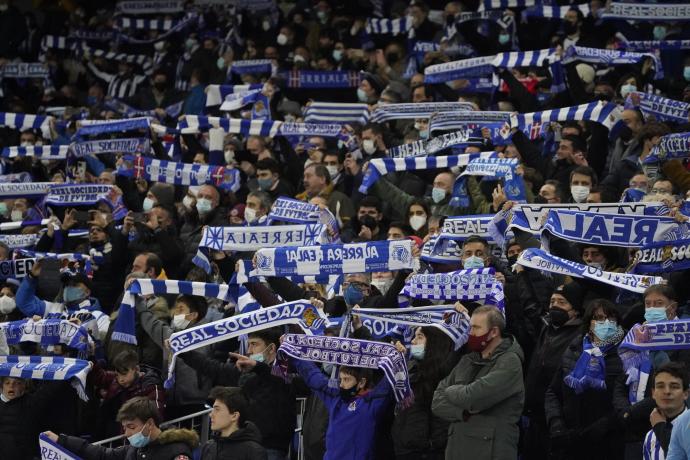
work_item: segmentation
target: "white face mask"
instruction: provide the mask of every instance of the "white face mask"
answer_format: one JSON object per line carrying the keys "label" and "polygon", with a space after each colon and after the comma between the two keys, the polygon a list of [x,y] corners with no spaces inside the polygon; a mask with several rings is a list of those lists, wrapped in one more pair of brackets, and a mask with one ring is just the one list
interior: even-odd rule
{"label": "white face mask", "polygon": [[16,308],[16,304],[15,299],[6,295],[2,295],[0,298],[0,314],[8,314]]}
{"label": "white face mask", "polygon": [[585,202],[590,190],[590,188],[586,186],[574,185],[569,189],[573,198],[575,202],[580,203]]}
{"label": "white face mask", "polygon": [[227,150],[225,151],[224,152],[224,157],[226,164],[230,164],[234,162],[235,160],[235,155],[233,150]]}
{"label": "white face mask", "polygon": [[427,220],[427,218],[428,217],[424,216],[415,215],[409,218],[409,223],[413,230],[417,231],[424,226]]}
{"label": "white face mask", "polygon": [[364,152],[370,155],[374,153],[376,150],[376,146],[374,140],[370,139],[366,139],[362,141],[362,148]]}
{"label": "white face mask", "polygon": [[248,223],[254,222],[256,219],[256,210],[255,210],[251,208],[245,207],[244,214],[245,221]]}
{"label": "white face mask", "polygon": [[187,195],[183,198],[182,202],[186,209],[191,210],[194,204],[194,198],[188,195]]}
{"label": "white face mask", "polygon": [[164,50],[165,48],[165,42],[163,41],[158,42],[154,43],[154,49],[159,52]]}
{"label": "white face mask", "polygon": [[392,278],[390,279],[379,279],[373,280],[371,281],[371,285],[375,286],[381,293],[384,296],[392,284],[393,280]]}
{"label": "white face mask", "polygon": [[331,179],[333,179],[339,174],[339,170],[337,166],[335,165],[327,165],[326,167],[330,175]]}
{"label": "white face mask", "polygon": [[16,209],[11,211],[11,219],[13,222],[17,222],[22,221],[23,217],[23,212],[20,210],[16,210]]}
{"label": "white face mask", "polygon": [[178,315],[174,315],[172,322],[172,328],[177,331],[183,330],[184,329],[189,325],[191,321],[186,319],[186,315],[184,314],[180,314]]}
{"label": "white face mask", "polygon": [[283,35],[282,33],[278,35],[276,40],[278,44],[279,45],[283,46],[287,44],[288,40],[288,38],[284,33]]}

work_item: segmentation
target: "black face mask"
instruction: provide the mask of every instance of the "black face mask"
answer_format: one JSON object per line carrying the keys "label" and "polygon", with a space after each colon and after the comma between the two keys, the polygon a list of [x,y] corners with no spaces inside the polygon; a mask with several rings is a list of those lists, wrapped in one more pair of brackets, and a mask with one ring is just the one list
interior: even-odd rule
{"label": "black face mask", "polygon": [[619,136],[622,141],[627,142],[631,140],[633,136],[633,132],[632,131],[628,126],[624,126],[620,131]]}
{"label": "black face mask", "polygon": [[597,100],[610,101],[614,98],[609,94],[607,93],[594,93],[594,96]]}
{"label": "black face mask", "polygon": [[398,53],[392,52],[388,52],[390,53],[386,53],[385,57],[387,62],[392,65],[398,62],[399,61],[399,57]]}
{"label": "black face mask", "polygon": [[560,327],[564,325],[569,319],[568,312],[560,308],[556,307],[553,307],[548,310],[549,319],[552,325],[556,327]]}
{"label": "black face mask", "polygon": [[547,204],[548,202],[548,200],[542,196],[540,195],[536,195],[534,199],[534,203],[543,204]]}
{"label": "black face mask", "polygon": [[564,21],[563,24],[563,28],[566,35],[571,35],[577,32],[577,25],[569,21]]}
{"label": "black face mask", "polygon": [[510,268],[512,268],[515,264],[517,262],[518,256],[517,255],[506,257]]}
{"label": "black face mask", "polygon": [[154,82],[153,87],[159,91],[163,92],[167,87],[167,82]]}
{"label": "black face mask", "polygon": [[357,385],[355,385],[351,388],[347,389],[340,388],[340,395],[342,399],[348,400],[354,398],[357,394],[358,392]]}

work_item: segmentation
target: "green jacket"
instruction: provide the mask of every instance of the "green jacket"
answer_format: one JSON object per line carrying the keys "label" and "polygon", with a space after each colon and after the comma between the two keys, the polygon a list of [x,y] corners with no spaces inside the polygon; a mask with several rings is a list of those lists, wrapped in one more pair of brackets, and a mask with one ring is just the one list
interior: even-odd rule
{"label": "green jacket", "polygon": [[449,206],[449,202],[452,196],[447,196],[439,203],[435,203],[428,197],[418,197],[405,193],[385,178],[379,178],[370,189],[372,193],[378,197],[381,201],[389,203],[395,211],[401,215],[405,216],[412,201],[418,198],[424,199],[430,208],[432,216],[451,216],[472,215],[471,208]]}
{"label": "green jacket", "polygon": [[489,359],[483,359],[477,351],[465,355],[447,377],[440,382],[434,394],[431,408],[434,414],[450,423],[446,459],[465,458],[476,460],[516,460],[519,433],[517,425],[523,409],[524,397],[524,387],[522,367],[523,353],[514,337],[510,336],[504,338]]}

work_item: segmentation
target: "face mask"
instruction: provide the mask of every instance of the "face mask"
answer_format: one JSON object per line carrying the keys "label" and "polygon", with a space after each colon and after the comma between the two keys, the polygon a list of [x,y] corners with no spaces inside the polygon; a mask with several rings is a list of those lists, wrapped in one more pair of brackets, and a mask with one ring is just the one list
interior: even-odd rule
{"label": "face mask", "polygon": [[191,38],[188,38],[185,42],[185,47],[187,51],[190,51],[196,44],[197,43],[195,39]]}
{"label": "face mask", "polygon": [[667,33],[666,27],[658,25],[653,27],[653,35],[655,40],[662,40],[666,35],[666,31]]}
{"label": "face mask", "polygon": [[399,61],[399,57],[398,53],[392,52],[388,53],[386,53],[385,58],[387,62],[391,65],[392,65],[398,62]]}
{"label": "face mask", "polygon": [[270,30],[271,26],[271,25],[270,21],[264,20],[266,21],[262,21],[262,27],[264,31],[266,31]]}
{"label": "face mask", "polygon": [[590,190],[587,186],[574,185],[570,187],[571,194],[575,202],[579,203],[583,203],[586,199],[588,195]]}
{"label": "face mask", "polygon": [[359,102],[366,102],[368,101],[368,97],[364,90],[360,88],[358,88],[356,92],[357,92],[357,95]]}
{"label": "face mask", "polygon": [[87,96],[86,100],[87,106],[92,106],[97,104],[97,98],[94,96]]}
{"label": "face mask", "polygon": [[591,262],[587,264],[588,266],[601,270],[605,269],[604,268],[604,264],[599,262]]}
{"label": "face mask", "polygon": [[484,260],[481,258],[477,256],[472,255],[463,260],[463,268],[466,269],[477,269],[484,268]]}
{"label": "face mask", "polygon": [[419,135],[420,139],[428,139],[429,135],[429,130],[427,129],[425,130],[421,130],[419,131]]}
{"label": "face mask", "polygon": [[293,62],[296,63],[305,63],[306,61],[306,60],[303,56],[299,54],[295,54],[293,58]]}
{"label": "face mask", "polygon": [[550,322],[553,326],[558,327],[562,326],[569,320],[569,316],[568,312],[562,309],[555,307],[551,307],[548,312]]}
{"label": "face mask", "polygon": [[339,173],[339,171],[338,166],[334,165],[327,165],[326,168],[328,171],[331,178],[332,179],[334,179]]}
{"label": "face mask", "polygon": [[141,430],[128,438],[130,445],[136,448],[142,448],[149,444],[150,440],[150,436],[143,435],[143,431],[145,426],[143,426]]}
{"label": "face mask", "polygon": [[334,49],[332,52],[333,59],[337,62],[340,62],[342,59],[343,55],[343,51],[339,49]]}
{"label": "face mask", "polygon": [[485,334],[480,336],[469,335],[467,345],[470,350],[476,352],[481,352],[485,350],[490,340],[489,337],[490,331]]}
{"label": "face mask", "polygon": [[507,257],[507,261],[510,268],[512,268],[515,264],[517,262],[518,256],[516,255],[511,256]]}
{"label": "face mask", "polygon": [[23,212],[19,210],[12,210],[11,213],[11,219],[13,222],[17,222],[22,221],[23,217]]}
{"label": "face mask", "polygon": [[577,31],[577,25],[569,21],[564,21],[563,24],[563,28],[566,35],[572,35],[576,33]]}
{"label": "face mask", "polygon": [[637,89],[636,85],[632,84],[624,84],[626,85],[622,85],[620,89],[620,93],[623,98],[626,98],[629,93],[637,91]]}
{"label": "face mask", "polygon": [[328,13],[325,11],[320,10],[316,13],[320,22],[324,23],[327,21],[328,17]]}
{"label": "face mask", "polygon": [[420,216],[417,215],[410,217],[409,222],[410,226],[414,229],[413,230],[417,231],[422,228],[425,224],[427,219],[426,216]]}
{"label": "face mask", "polygon": [[272,178],[263,179],[259,178],[257,178],[257,182],[259,187],[262,191],[266,191],[270,190],[271,186],[273,185],[273,181]]}
{"label": "face mask", "polygon": [[424,344],[416,345],[412,344],[410,350],[410,356],[415,359],[420,361],[424,358],[425,352],[425,346]]}
{"label": "face mask", "polygon": [[617,323],[608,319],[604,321],[599,321],[595,322],[593,331],[596,336],[602,341],[607,341],[616,333],[617,329]]}
{"label": "face mask", "polygon": [[5,215],[7,214],[8,208],[6,203],[2,202],[0,202],[0,214]]}
{"label": "face mask", "polygon": [[67,304],[72,304],[77,303],[85,299],[87,296],[85,292],[82,288],[75,286],[66,286],[63,290],[63,301]]}
{"label": "face mask", "polygon": [[172,322],[172,328],[177,331],[179,331],[183,330],[189,325],[191,321],[186,319],[186,315],[184,314],[177,314],[179,315],[174,315]]}
{"label": "face mask", "polygon": [[188,195],[187,195],[183,198],[182,202],[186,209],[187,208],[188,210],[192,209],[193,204],[194,200],[195,199]]}
{"label": "face mask", "polygon": [[3,12],[7,10],[8,8],[8,4],[0,4],[0,12]]}
{"label": "face mask", "polygon": [[225,69],[225,60],[223,57],[219,57],[217,60],[217,66],[219,70],[221,70]]}
{"label": "face mask", "polygon": [[684,69],[684,73],[683,71],[684,78],[686,81],[690,81],[690,66],[685,66]]}
{"label": "face mask", "polygon": [[358,288],[354,285],[350,284],[345,291],[343,295],[345,301],[348,306],[352,306],[356,305],[361,304],[364,299],[364,293]]}
{"label": "face mask", "polygon": [[282,46],[286,45],[288,41],[288,37],[284,34],[281,33],[277,36],[276,40],[277,44],[281,46]]}
{"label": "face mask", "polygon": [[250,354],[249,358],[256,361],[257,362],[261,362],[261,363],[265,362],[265,357],[263,353],[265,352],[268,347],[266,347],[263,351],[258,353]]}
{"label": "face mask", "polygon": [[34,145],[30,142],[26,141],[25,142],[21,142],[20,145],[22,147],[30,147]]}
{"label": "face mask", "polygon": [[392,285],[393,279],[381,279],[377,280],[372,280],[371,284],[376,287],[383,296],[387,292],[391,285]]}
{"label": "face mask", "polygon": [[610,101],[614,98],[608,93],[594,93],[594,97],[599,100],[608,101]]}
{"label": "face mask", "polygon": [[143,204],[142,209],[146,212],[150,211],[156,203],[151,199],[147,197],[146,197],[143,202]]}
{"label": "face mask", "polygon": [[340,388],[340,395],[342,399],[349,400],[353,398],[357,395],[358,391],[357,387],[356,385],[351,388],[347,389]]}
{"label": "face mask", "polygon": [[196,208],[199,214],[206,214],[212,211],[212,204],[210,200],[205,198],[202,198],[198,199],[196,204]]}
{"label": "face mask", "polygon": [[165,48],[165,42],[161,41],[159,42],[154,43],[154,49],[159,52],[164,50]]}
{"label": "face mask", "polygon": [[507,44],[510,40],[510,35],[501,33],[498,37],[498,40],[501,45],[503,45]]}
{"label": "face mask", "polygon": [[666,307],[651,307],[645,309],[644,317],[647,322],[657,322],[664,321],[668,320],[666,311]]}
{"label": "face mask", "polygon": [[255,210],[251,208],[245,207],[244,214],[244,218],[247,223],[255,222],[256,218],[256,210]]}
{"label": "face mask", "polygon": [[434,203],[439,203],[445,199],[446,195],[446,190],[443,189],[438,187],[433,187],[431,196]]}
{"label": "face mask", "polygon": [[632,131],[628,126],[625,126],[620,129],[619,134],[620,139],[624,141],[625,142],[627,142],[631,140],[633,136],[633,132]]}
{"label": "face mask", "polygon": [[16,307],[16,303],[14,298],[4,295],[0,297],[0,314],[8,314],[13,311]]}
{"label": "face mask", "polygon": [[376,150],[376,146],[374,140],[370,139],[366,139],[362,141],[362,148],[364,152],[370,155],[374,153]]}

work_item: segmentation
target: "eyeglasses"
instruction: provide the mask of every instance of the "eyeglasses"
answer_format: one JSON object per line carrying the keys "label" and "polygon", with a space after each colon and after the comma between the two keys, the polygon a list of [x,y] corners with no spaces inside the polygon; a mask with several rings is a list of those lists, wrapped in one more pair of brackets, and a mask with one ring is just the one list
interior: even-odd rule
{"label": "eyeglasses", "polygon": [[343,289],[347,289],[350,285],[352,285],[360,290],[364,290],[370,286],[366,283],[360,282],[343,282],[342,287]]}

